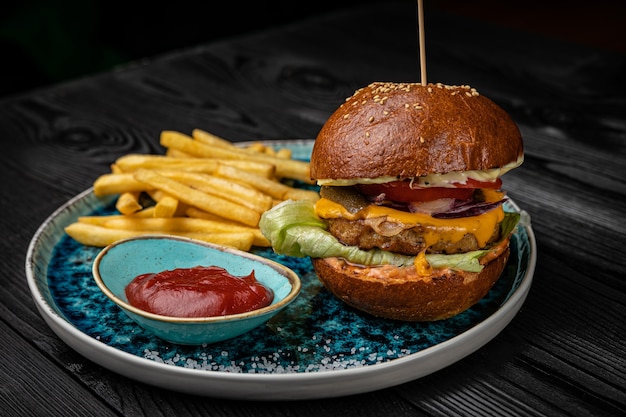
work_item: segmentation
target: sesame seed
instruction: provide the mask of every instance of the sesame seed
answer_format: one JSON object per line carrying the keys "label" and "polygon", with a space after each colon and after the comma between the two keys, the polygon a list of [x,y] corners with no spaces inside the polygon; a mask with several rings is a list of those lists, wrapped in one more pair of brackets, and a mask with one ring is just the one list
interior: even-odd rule
{"label": "sesame seed", "polygon": [[374,117],[372,116],[370,116],[368,120],[370,123],[374,121]]}
{"label": "sesame seed", "polygon": [[342,117],[345,119],[349,118],[349,114],[346,114]]}
{"label": "sesame seed", "polygon": [[419,138],[420,143],[424,143],[425,141],[423,137],[421,135]]}

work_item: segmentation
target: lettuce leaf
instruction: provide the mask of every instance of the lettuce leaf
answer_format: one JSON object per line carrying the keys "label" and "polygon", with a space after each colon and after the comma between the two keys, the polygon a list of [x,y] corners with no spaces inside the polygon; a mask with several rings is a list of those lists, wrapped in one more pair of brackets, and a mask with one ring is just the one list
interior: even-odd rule
{"label": "lettuce leaf", "polygon": [[[362,250],[357,247],[344,245],[326,230],[326,223],[315,214],[314,202],[304,200],[296,201],[287,199],[262,215],[259,225],[261,231],[270,242],[275,253],[298,257],[304,257],[308,256],[314,258],[341,257],[355,264],[368,265],[381,265],[410,266],[414,264],[415,257],[399,254],[378,249]],[[449,268],[474,272],[479,272],[483,267],[478,260],[489,250],[480,250],[461,254],[448,255],[438,254],[426,255],[427,261],[435,268]],[[506,213],[502,228],[507,234],[511,232],[517,223],[518,216],[506,216],[513,213]]]}
{"label": "lettuce leaf", "polygon": [[286,244],[287,233],[291,228],[308,226],[314,229],[317,228],[324,232],[326,228],[326,223],[316,215],[314,205],[311,201],[305,200],[300,201],[290,200],[286,200],[267,211],[262,214],[259,224],[262,233],[270,242],[273,248],[276,253],[299,257],[311,256],[300,251],[300,244],[294,246],[293,236]]}
{"label": "lettuce leaf", "polygon": [[514,230],[520,220],[521,214],[519,213],[515,213],[505,212],[505,216],[503,220],[500,224],[500,230],[502,238],[509,236]]}
{"label": "lettuce leaf", "polygon": [[429,263],[434,269],[447,268],[472,272],[479,272],[483,269],[483,265],[480,264],[479,259],[485,254],[489,252],[489,250],[477,250],[465,253],[448,255],[442,254],[427,254],[426,258]]}

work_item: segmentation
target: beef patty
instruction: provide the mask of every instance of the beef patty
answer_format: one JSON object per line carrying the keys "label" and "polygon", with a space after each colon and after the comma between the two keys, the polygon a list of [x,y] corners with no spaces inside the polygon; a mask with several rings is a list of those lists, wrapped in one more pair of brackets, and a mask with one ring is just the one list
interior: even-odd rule
{"label": "beef patty", "polygon": [[[376,248],[407,255],[416,255],[425,249],[424,229],[421,225],[403,226],[395,225],[389,222],[384,223],[374,223],[370,220],[327,219],[329,230],[339,241],[348,246],[357,246],[365,250]],[[426,253],[443,253],[448,254],[463,253],[481,249],[478,245],[476,237],[468,232],[460,241],[454,242],[441,240],[427,249]],[[488,243],[496,241],[499,237],[499,225],[497,225]],[[382,234],[375,230],[379,230]]]}

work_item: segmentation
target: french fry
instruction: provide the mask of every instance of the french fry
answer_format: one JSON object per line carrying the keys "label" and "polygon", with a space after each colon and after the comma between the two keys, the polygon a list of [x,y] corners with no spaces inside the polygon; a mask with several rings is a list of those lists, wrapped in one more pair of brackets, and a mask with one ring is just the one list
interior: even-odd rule
{"label": "french fry", "polygon": [[222,165],[216,170],[215,175],[236,180],[240,180],[278,200],[284,200],[289,199],[300,200],[307,199],[316,202],[319,198],[319,194],[315,191],[299,189],[294,188],[279,182],[270,180],[256,176],[229,166]]}
{"label": "french fry", "polygon": [[135,179],[132,173],[126,173],[116,174],[110,173],[112,174],[104,174],[97,178],[94,183],[94,194],[97,196],[120,194],[127,192],[139,192],[148,190],[152,188],[145,183]]}
{"label": "french fry", "polygon": [[[149,218],[154,217],[154,213],[155,207],[151,206],[142,209],[130,214],[125,214],[119,215],[127,218]],[[85,221],[92,223],[96,223],[98,222],[88,220],[94,217],[94,219],[104,217],[102,216],[84,216]]]}
{"label": "french fry", "polygon": [[231,142],[218,136],[205,131],[200,129],[192,129],[192,138],[196,140],[205,144],[215,146],[227,148],[233,146]]}
{"label": "french fry", "polygon": [[175,198],[162,191],[162,190],[155,189],[146,191],[146,192],[156,204],[154,206],[153,217],[173,217],[184,216],[188,206]]}
{"label": "french fry", "polygon": [[227,148],[214,147],[201,143],[186,135],[173,131],[162,131],[160,141],[161,145],[167,148],[177,149],[196,156],[206,158],[233,159],[239,160],[244,159],[250,159],[265,162],[270,162],[276,166],[276,175],[281,178],[287,178],[296,179],[307,183],[311,183],[309,168],[309,164],[305,162],[291,159],[287,159],[256,152],[249,152],[244,149],[235,147]]}
{"label": "french fry", "polygon": [[168,195],[168,194],[158,189],[150,189],[152,190],[147,190],[146,192],[155,203],[157,203],[166,196]]}
{"label": "french fry", "polygon": [[77,219],[77,223],[89,224],[109,229],[128,230],[148,233],[188,233],[195,232],[219,234],[234,232],[241,233],[250,233],[253,237],[252,245],[269,248],[270,244],[258,227],[252,227],[208,213],[194,207],[188,207],[189,217],[160,218],[146,217],[139,217],[123,215],[89,216],[82,216]]}
{"label": "french fry", "polygon": [[75,240],[82,244],[89,246],[103,247],[122,239],[138,236],[145,233],[135,231],[108,229],[102,226],[86,223],[76,222],[69,225],[64,229],[67,234]]}
{"label": "french fry", "polygon": [[129,215],[124,215],[125,217],[136,218],[147,218],[154,217],[154,212],[155,208],[154,206],[150,206],[142,209]]}
{"label": "french fry", "polygon": [[207,194],[203,192],[149,170],[141,169],[133,174],[136,180],[147,184],[152,188],[159,189],[169,194],[173,197],[191,206],[195,206],[207,212],[217,214],[225,218],[238,221],[244,224],[252,226],[257,226],[260,218],[260,213],[241,205],[222,198]]}
{"label": "french fry", "polygon": [[216,170],[215,175],[234,180],[239,180],[251,185],[251,186],[276,199],[282,199],[287,190],[288,186],[273,180],[268,180],[255,176],[249,174],[235,168],[223,165]]}
{"label": "french fry", "polygon": [[246,160],[223,160],[208,158],[196,158],[192,157],[178,158],[166,156],[156,155],[128,154],[117,159],[114,165],[123,172],[128,173],[141,169],[176,170],[212,174],[219,163],[231,165],[243,170],[272,179],[275,175],[275,166],[269,162],[265,162]]}
{"label": "french fry", "polygon": [[206,172],[210,173],[214,171],[218,162],[212,159],[188,157],[186,158],[178,158],[162,155],[127,154],[117,159],[115,163],[123,172],[132,172],[138,169],[172,169],[189,170],[194,169],[200,172]]}
{"label": "french fry", "polygon": [[85,223],[110,229],[139,231],[143,232],[162,233],[190,233],[194,232],[207,233],[228,233],[232,232],[243,233],[249,233],[253,235],[253,245],[268,247],[270,242],[263,236],[258,227],[251,227],[225,219],[213,218],[203,218],[205,215],[214,216],[209,213],[203,212],[195,208],[195,217],[151,218],[134,218],[123,215],[95,216],[85,216],[77,218],[79,223]]}
{"label": "french fry", "polygon": [[266,151],[268,150],[266,149],[270,149],[260,142],[256,142],[251,144],[244,148],[244,149],[260,153],[270,153]]}
{"label": "french fry", "polygon": [[262,213],[272,207],[272,197],[264,193],[249,185],[245,184],[225,178],[199,173],[179,171],[155,171],[162,175],[168,177],[196,189],[225,199],[247,207],[260,213]]}
{"label": "french fry", "polygon": [[111,169],[111,173],[114,174],[120,174],[124,172],[117,164],[113,163],[110,167]]}
{"label": "french fry", "polygon": [[255,246],[266,247],[270,247],[270,242],[262,233],[258,227],[250,228],[237,222],[232,221],[204,211],[194,207],[189,207],[185,213],[190,217],[200,219],[208,220],[223,224],[228,230],[236,231],[243,227],[252,232],[254,237],[253,244]]}
{"label": "french fry", "polygon": [[166,149],[165,154],[165,156],[177,158],[193,158],[194,156],[185,152],[175,149],[169,148],[171,149]]}
{"label": "french fry", "polygon": [[315,191],[289,187],[285,194],[283,196],[283,200],[309,200],[315,203],[320,199],[319,193]]}
{"label": "french fry", "polygon": [[[137,215],[139,212],[132,215],[115,214],[107,215],[81,216],[78,217],[77,222],[82,223],[101,226],[105,227],[106,223],[113,220],[128,219],[150,219],[154,217],[151,213],[149,216]],[[144,210],[153,210],[153,207],[149,208]]]}
{"label": "french fry", "polygon": [[244,251],[250,251],[253,243],[254,237],[251,233],[243,232],[213,233],[188,232],[180,235],[194,239],[200,240],[219,245],[229,246]]}
{"label": "french fry", "polygon": [[[194,140],[192,137],[179,132],[166,130],[161,132],[160,139],[160,144],[169,150],[170,149],[181,151],[194,157],[209,158],[216,158],[215,154],[211,152],[214,149],[219,147],[212,147],[199,141]],[[230,157],[225,159],[238,159]]]}
{"label": "french fry", "polygon": [[[185,212],[185,215],[192,218],[198,218],[226,223],[242,226],[243,224],[232,220],[226,219],[218,215],[211,213],[209,213],[195,207],[188,207]],[[250,226],[245,226],[248,227]]]}
{"label": "french fry", "polygon": [[136,212],[142,209],[141,205],[138,201],[139,192],[123,192],[118,198],[116,202],[116,209],[123,214],[131,214]]}
{"label": "french fry", "polygon": [[292,152],[290,149],[286,148],[282,148],[278,150],[277,150],[275,154],[277,157],[287,159],[291,159],[292,157]]}
{"label": "french fry", "polygon": [[186,237],[232,247],[246,251],[250,250],[253,240],[253,233],[241,232],[213,233],[196,232],[173,232],[167,233],[153,232],[149,232],[138,230],[114,229],[88,223],[77,222],[69,224],[64,231],[75,240],[82,244],[89,246],[104,247],[120,240],[133,237],[154,234],[167,234]]}
{"label": "french fry", "polygon": [[175,216],[177,212],[179,201],[171,196],[165,196],[156,203],[154,213],[154,218],[170,218]]}
{"label": "french fry", "polygon": [[[89,223],[112,229],[141,231],[158,232],[192,232],[215,233],[224,233],[234,231],[251,232],[252,227],[240,226],[235,228],[230,224],[217,221],[186,217],[160,218],[129,218],[123,215],[114,215],[110,216],[100,216],[100,221],[93,220]],[[83,222],[79,218],[79,222]]]}
{"label": "french fry", "polygon": [[209,146],[224,148],[232,150],[236,152],[242,152],[242,151],[259,154],[266,154],[270,155],[274,153],[274,149],[265,145],[260,142],[255,142],[245,147],[235,146],[232,142],[200,129],[193,129],[191,137],[195,140]]}
{"label": "french fry", "polygon": [[260,142],[255,142],[243,148],[243,149],[256,152],[267,155],[285,159],[289,159],[292,157],[292,153],[290,149],[286,148],[281,148],[277,150],[270,146],[268,146]]}

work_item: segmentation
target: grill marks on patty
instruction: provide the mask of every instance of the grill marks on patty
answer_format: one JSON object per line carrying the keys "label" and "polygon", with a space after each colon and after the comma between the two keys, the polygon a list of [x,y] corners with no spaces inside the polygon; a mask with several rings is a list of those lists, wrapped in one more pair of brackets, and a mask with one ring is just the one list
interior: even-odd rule
{"label": "grill marks on patty", "polygon": [[[456,242],[441,240],[425,248],[426,242],[424,236],[425,230],[423,226],[418,224],[404,227],[398,233],[388,236],[379,234],[363,220],[331,219],[327,219],[329,230],[339,241],[346,245],[359,247],[366,250],[376,248],[408,255],[416,255],[427,248],[426,253],[443,253],[448,254],[463,253],[480,249],[475,236],[469,232],[462,239]],[[499,237],[499,225],[497,225],[488,243],[496,241]]]}

